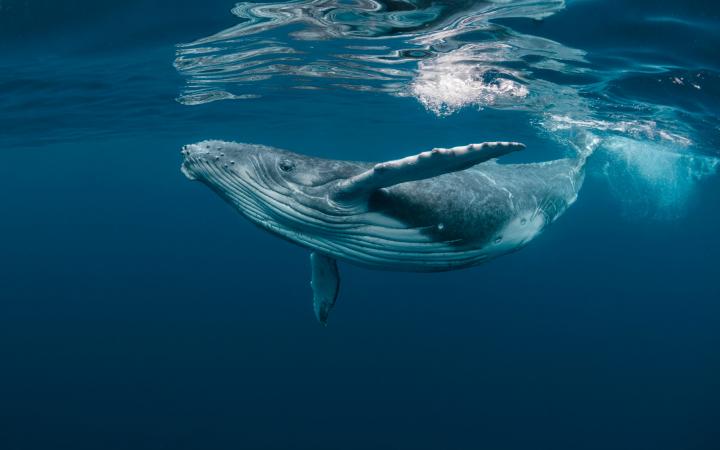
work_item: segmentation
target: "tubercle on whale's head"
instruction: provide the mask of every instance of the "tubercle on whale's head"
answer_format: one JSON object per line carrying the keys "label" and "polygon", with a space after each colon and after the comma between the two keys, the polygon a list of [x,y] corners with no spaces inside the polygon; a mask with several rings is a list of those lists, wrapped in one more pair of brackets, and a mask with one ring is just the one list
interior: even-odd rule
{"label": "tubercle on whale's head", "polygon": [[220,172],[224,169],[228,173],[230,168],[236,169],[246,165],[249,156],[247,151],[242,151],[238,144],[212,140],[209,140],[183,146],[181,152],[184,158],[181,168],[182,173],[189,179],[204,182],[207,184],[212,185],[215,178],[219,176]]}

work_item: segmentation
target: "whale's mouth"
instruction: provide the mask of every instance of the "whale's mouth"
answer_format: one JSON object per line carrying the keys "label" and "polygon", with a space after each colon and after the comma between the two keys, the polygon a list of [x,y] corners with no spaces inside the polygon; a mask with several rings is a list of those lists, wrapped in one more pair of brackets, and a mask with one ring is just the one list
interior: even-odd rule
{"label": "whale's mouth", "polygon": [[240,195],[246,198],[252,197],[257,189],[262,189],[257,183],[253,183],[253,176],[248,176],[247,159],[247,152],[243,149],[238,150],[226,142],[211,140],[207,140],[197,143],[184,145],[180,152],[183,158],[180,170],[185,177],[192,181],[199,181],[225,196],[232,197]]}
{"label": "whale's mouth", "polygon": [[191,170],[188,166],[186,161],[185,160],[182,164],[180,169],[183,174],[187,178],[192,181],[196,181],[197,177],[193,174]]}
{"label": "whale's mouth", "polygon": [[197,170],[201,168],[198,165],[208,161],[208,157],[211,156],[210,145],[204,142],[203,143],[183,145],[180,153],[183,157],[183,161],[180,170],[188,179],[194,181],[198,180],[198,175]]}
{"label": "whale's mouth", "polygon": [[194,181],[198,179],[193,172],[190,166],[190,160],[191,150],[190,145],[184,145],[180,152],[183,157],[183,161],[180,168],[181,172],[190,180]]}

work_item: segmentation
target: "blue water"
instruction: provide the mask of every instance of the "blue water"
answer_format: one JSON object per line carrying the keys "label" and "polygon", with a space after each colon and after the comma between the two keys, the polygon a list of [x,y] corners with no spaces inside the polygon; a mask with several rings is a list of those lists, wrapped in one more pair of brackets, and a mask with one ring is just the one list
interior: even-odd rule
{"label": "blue water", "polygon": [[[433,449],[626,449],[711,450],[720,448],[720,189],[720,8],[710,1],[445,1],[303,0],[267,3],[198,2],[1,1],[0,6],[0,349],[0,449]],[[341,263],[342,288],[327,329],[318,325],[312,314],[308,252],[257,229],[202,185],[188,181],[179,171],[181,145],[209,138],[264,144],[312,155],[351,160],[388,160],[431,148],[491,140],[518,140],[529,145],[523,157],[537,162],[593,150],[579,199],[564,216],[525,249],[473,269],[437,274],[376,272]]]}

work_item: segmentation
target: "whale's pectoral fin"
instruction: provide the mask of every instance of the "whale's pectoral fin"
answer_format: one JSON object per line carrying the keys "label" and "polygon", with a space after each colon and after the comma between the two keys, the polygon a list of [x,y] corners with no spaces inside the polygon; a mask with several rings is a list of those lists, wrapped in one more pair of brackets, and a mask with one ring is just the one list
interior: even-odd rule
{"label": "whale's pectoral fin", "polygon": [[336,260],[327,256],[316,252],[312,252],[310,257],[312,269],[311,285],[313,290],[313,306],[316,317],[322,325],[326,325],[329,312],[334,305],[339,291],[340,281]]}
{"label": "whale's pectoral fin", "polygon": [[405,182],[429,178],[448,173],[463,170],[478,164],[504,155],[525,148],[524,144],[513,142],[486,142],[478,144],[472,144],[450,148],[438,148],[415,155],[396,160],[379,163],[369,170],[342,181],[339,185],[335,195],[336,199],[351,198],[368,194],[377,189],[391,186]]}

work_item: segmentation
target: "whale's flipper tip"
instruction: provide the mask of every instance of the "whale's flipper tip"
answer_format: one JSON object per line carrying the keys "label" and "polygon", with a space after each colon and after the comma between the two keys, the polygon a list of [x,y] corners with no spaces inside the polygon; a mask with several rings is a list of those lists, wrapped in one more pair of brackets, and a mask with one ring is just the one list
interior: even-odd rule
{"label": "whale's flipper tip", "polygon": [[313,291],[313,306],[315,315],[318,321],[324,326],[326,326],[329,313],[335,303],[339,291],[340,281],[336,260],[317,252],[313,252],[310,257],[311,261],[312,273],[311,284]]}
{"label": "whale's flipper tip", "polygon": [[525,148],[524,144],[517,142],[484,142],[449,148],[436,148],[411,156],[395,160],[379,163],[369,170],[343,181],[339,186],[336,197],[343,198],[354,197],[367,194],[380,188],[388,187],[401,183],[430,178],[444,174],[463,170],[479,164]]}

